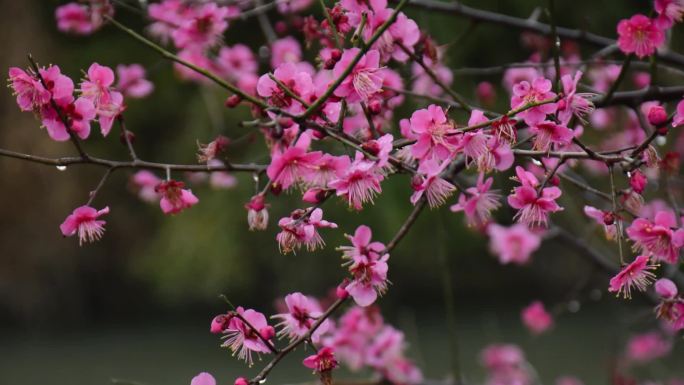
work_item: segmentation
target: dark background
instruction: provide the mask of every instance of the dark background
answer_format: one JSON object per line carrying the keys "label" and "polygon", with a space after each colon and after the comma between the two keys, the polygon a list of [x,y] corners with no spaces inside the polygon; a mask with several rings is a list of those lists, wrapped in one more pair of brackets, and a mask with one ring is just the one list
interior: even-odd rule
{"label": "dark background", "polygon": [[[301,205],[294,194],[272,201],[270,227],[264,232],[248,232],[243,205],[252,193],[251,175],[237,175],[240,185],[231,191],[214,191],[205,186],[192,186],[201,203],[176,217],[165,217],[156,205],[143,204],[128,187],[129,171],[117,171],[95,200],[95,206],[110,206],[106,235],[100,242],[80,247],[75,239],[62,239],[58,226],[73,208],[85,203],[88,191],[96,185],[103,170],[92,166],[72,166],[65,170],[0,157],[0,384],[105,384],[112,378],[126,378],[149,384],[186,384],[198,371],[211,370],[226,384],[247,369],[218,347],[220,341],[208,333],[209,319],[226,308],[217,295],[224,293],[235,303],[272,313],[273,299],[293,291],[322,296],[344,276],[336,246],[347,243],[342,234],[352,232],[360,224],[370,224],[376,240],[389,241],[410,211],[408,177],[399,176],[383,183],[383,196],[362,213],[349,212],[340,201],[324,205],[325,218],[338,223],[342,231],[322,231],[328,246],[320,252],[281,256],[274,240],[278,219]],[[608,277],[581,257],[552,242],[545,243],[527,267],[500,266],[488,252],[484,236],[464,227],[463,218],[444,209],[425,213],[391,257],[391,287],[379,303],[388,321],[405,330],[413,346],[412,353],[430,378],[442,378],[449,371],[448,326],[445,320],[443,285],[445,278],[454,286],[461,366],[469,379],[481,376],[476,354],[485,344],[501,340],[522,344],[545,383],[562,374],[577,374],[588,384],[606,381],[612,361],[630,334],[652,326],[650,308],[638,298],[630,302],[615,299],[606,292]],[[27,65],[26,56],[30,52],[40,64],[57,64],[76,81],[93,61],[113,67],[121,63],[143,63],[156,89],[146,100],[128,100],[127,127],[137,134],[136,150],[142,159],[178,163],[194,163],[197,140],[205,143],[220,133],[242,141],[230,149],[230,159],[242,162],[269,162],[262,139],[236,123],[250,117],[245,109],[225,110],[223,90],[181,82],[175,77],[170,64],[110,26],[90,37],[71,37],[57,33],[53,13],[59,1],[4,1],[0,13],[0,68]],[[464,19],[413,11],[407,12],[441,44],[448,44],[448,62],[453,68],[487,66],[525,60],[531,54],[521,46],[519,32],[492,25],[480,25],[462,39],[455,40],[470,24]],[[73,155],[71,145],[51,141],[31,114],[19,112],[10,90],[0,94],[0,147],[43,156]],[[648,12],[650,1],[588,1],[556,1],[561,26],[580,27],[613,38],[616,22],[637,12]],[[519,310],[536,298],[560,313],[554,333],[536,338],[529,337],[518,319]],[[582,202],[574,189],[567,189],[560,203],[567,209],[553,219],[603,248],[600,231],[580,215]],[[543,1],[486,1],[467,1],[466,4],[527,18]],[[127,153],[114,134],[104,140],[95,129],[86,144],[88,152],[104,158],[126,159]],[[233,24],[225,36],[229,44],[239,41],[257,48],[264,40],[254,19]],[[274,372],[274,381],[312,380],[294,357]],[[677,371],[675,363],[684,357],[680,347],[670,359],[642,371],[645,377],[663,378]],[[462,77],[454,79],[454,88],[472,100],[475,83],[486,79],[498,84],[501,77]],[[140,31],[145,25],[139,16],[119,9],[116,18]],[[396,114],[406,118],[421,103],[409,100]],[[505,110],[508,97],[499,89],[498,110]],[[566,311],[569,299],[582,305],[576,314]],[[498,213],[505,223],[513,215],[506,207]],[[500,176],[496,187],[506,192],[510,185]],[[681,46],[681,33],[673,37],[675,47]]]}

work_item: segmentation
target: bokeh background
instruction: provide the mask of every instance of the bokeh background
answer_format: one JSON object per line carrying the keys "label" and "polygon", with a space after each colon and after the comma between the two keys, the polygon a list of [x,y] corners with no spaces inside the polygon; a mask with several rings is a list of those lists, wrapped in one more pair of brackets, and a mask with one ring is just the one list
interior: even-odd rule
{"label": "bokeh background", "polygon": [[[271,313],[274,299],[294,290],[323,297],[344,275],[335,246],[346,243],[341,231],[323,233],[328,246],[318,253],[279,254],[275,239],[277,219],[301,205],[293,195],[272,201],[270,228],[263,232],[248,232],[243,205],[254,191],[250,175],[237,175],[238,187],[224,192],[193,184],[201,203],[181,215],[166,218],[156,206],[140,202],[128,186],[129,171],[118,171],[99,194],[94,205],[111,207],[106,236],[98,243],[80,247],[74,239],[63,239],[57,227],[73,208],[82,204],[104,170],[90,166],[73,166],[65,170],[0,157],[0,373],[0,384],[107,384],[118,378],[153,385],[187,384],[198,371],[212,371],[222,384],[232,383],[232,378],[254,372],[235,361],[208,330],[210,319],[226,307],[217,295],[226,294],[233,302]],[[588,384],[607,383],[614,360],[630,335],[653,326],[650,306],[639,297],[628,303],[606,294],[607,276],[578,255],[552,242],[544,244],[528,267],[500,266],[487,250],[485,237],[464,227],[463,218],[445,209],[426,213],[392,255],[390,277],[393,284],[379,303],[388,322],[406,331],[412,354],[429,378],[445,378],[454,359],[469,380],[482,379],[476,353],[489,342],[513,342],[521,345],[545,384],[564,374],[576,375]],[[170,64],[111,27],[89,37],[69,37],[56,32],[53,13],[58,1],[37,0],[5,1],[0,6],[0,68],[27,65],[26,54],[31,53],[40,64],[56,63],[75,80],[94,61],[107,65],[142,63],[157,88],[147,99],[129,101],[126,116],[128,127],[137,134],[136,148],[142,159],[181,163],[195,162],[196,141],[207,142],[218,134],[241,139],[230,150],[230,159],[243,162],[268,162],[262,139],[235,123],[250,116],[246,110],[225,110],[223,90],[179,81]],[[519,33],[498,26],[480,25],[458,38],[469,26],[468,20],[412,11],[407,12],[440,43],[448,46],[447,62],[455,68],[495,65],[524,60],[531,54],[521,46]],[[362,213],[350,212],[339,201],[325,204],[326,217],[350,234],[362,222],[371,226],[376,239],[388,241],[411,210],[407,177],[399,176],[383,184],[384,195]],[[50,141],[31,114],[20,113],[9,90],[0,94],[0,147],[43,156],[72,155],[72,146]],[[647,12],[650,1],[578,1],[557,3],[560,24],[613,36],[617,21],[638,11]],[[519,321],[519,310],[537,298],[559,313],[554,333],[531,338]],[[567,210],[556,218],[577,235],[600,246],[601,233],[578,214],[581,201],[568,192],[561,200]],[[464,3],[526,18],[546,2],[525,0],[477,0]],[[641,370],[644,377],[664,378],[683,373],[684,350],[677,345],[671,357]],[[125,159],[127,154],[115,135],[105,139],[95,132],[85,145],[90,153],[113,159]],[[232,25],[226,36],[227,43],[243,42],[257,48],[264,39],[254,19]],[[300,366],[301,352],[287,359],[269,381],[288,383],[311,380],[310,372]],[[475,83],[486,79],[498,83],[500,77],[455,77],[454,87],[471,99]],[[452,323],[445,310],[445,284],[452,287],[457,319]],[[119,9],[117,18],[139,30],[145,25],[139,16]],[[451,354],[448,335],[452,326],[457,331],[458,355]],[[421,102],[409,100],[397,113],[407,117]],[[506,97],[500,89],[499,110],[505,109]],[[511,212],[504,208],[498,214],[510,222]],[[498,189],[508,190],[505,178],[499,178]],[[673,37],[676,47],[682,43],[682,34]]]}

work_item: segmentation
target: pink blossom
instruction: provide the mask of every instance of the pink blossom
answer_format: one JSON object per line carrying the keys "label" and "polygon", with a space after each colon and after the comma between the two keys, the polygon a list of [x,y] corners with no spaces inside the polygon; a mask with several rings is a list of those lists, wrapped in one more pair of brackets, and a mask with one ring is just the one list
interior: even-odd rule
{"label": "pink blossom", "polygon": [[199,150],[197,156],[198,162],[202,163],[206,163],[210,161],[215,159],[218,155],[226,149],[230,143],[230,139],[222,135],[218,135],[214,140],[205,145],[203,145],[198,143]]}
{"label": "pink blossom", "polygon": [[[553,98],[557,95],[551,91],[552,87],[551,81],[542,77],[538,77],[531,83],[525,80],[518,83],[513,87],[513,95],[511,99],[511,108],[519,108],[527,105],[531,103],[535,103]],[[521,112],[517,115],[521,118],[529,125],[534,125],[543,121],[547,115],[555,113],[557,109],[557,103],[549,103],[531,108]]]}
{"label": "pink blossom", "polygon": [[677,104],[677,105],[675,113],[673,118],[672,125],[673,127],[677,127],[683,125],[684,125],[684,99]]}
{"label": "pink blossom", "polygon": [[656,214],[654,221],[642,218],[636,218],[626,230],[627,235],[634,243],[634,248],[639,250],[646,255],[651,255],[655,261],[662,261],[675,264],[678,261],[680,249],[684,246],[684,229],[674,229],[677,225],[675,215],[670,211],[661,211]]}
{"label": "pink blossom", "polygon": [[643,255],[635,258],[633,262],[626,266],[616,275],[610,281],[609,292],[616,292],[618,296],[622,293],[625,298],[631,298],[631,290],[633,286],[640,291],[645,291],[648,285],[650,285],[655,277],[655,274],[650,271],[656,269],[657,265],[650,264],[648,256],[644,256]]}
{"label": "pink blossom", "polygon": [[332,370],[338,366],[338,362],[336,361],[333,348],[326,346],[319,350],[316,354],[306,357],[303,361],[303,365],[308,368],[312,369],[316,372],[323,372]]}
{"label": "pink blossom", "polygon": [[535,301],[521,311],[521,317],[524,324],[533,334],[541,334],[545,332],[553,326],[553,317],[546,310],[542,302],[540,301]]}
{"label": "pink blossom", "polygon": [[567,127],[557,124],[551,121],[542,121],[530,126],[530,132],[535,134],[533,149],[540,151],[550,151],[553,145],[562,146],[566,146],[572,141],[574,134],[572,130]]}
{"label": "pink blossom", "polygon": [[336,195],[345,197],[350,207],[352,207],[356,210],[361,210],[364,204],[368,202],[373,203],[374,197],[382,192],[380,184],[384,178],[380,168],[373,161],[367,160],[361,152],[357,152],[354,160],[346,170],[337,179],[333,180],[329,183],[329,187],[336,190]]}
{"label": "pink blossom", "polygon": [[649,332],[632,337],[627,344],[627,356],[630,360],[641,363],[646,363],[665,356],[672,350],[672,343],[664,338],[657,332]]}
{"label": "pink blossom", "polygon": [[611,240],[615,238],[617,233],[617,229],[615,223],[615,214],[611,212],[601,210],[591,206],[586,205],[583,210],[585,214],[589,217],[593,219],[604,228],[606,239]]}
{"label": "pink blossom", "polygon": [[199,200],[190,190],[182,188],[186,185],[182,182],[174,180],[169,180],[163,182],[156,186],[155,190],[161,197],[160,202],[160,206],[164,214],[177,214],[184,210],[193,206],[199,202]]}
{"label": "pink blossom", "polygon": [[417,142],[411,147],[411,152],[414,157],[418,159],[430,158],[434,157],[439,160],[446,160],[455,150],[459,140],[452,134],[456,133],[453,123],[449,121],[443,109],[436,105],[431,105],[426,109],[417,110],[413,113],[410,119],[410,128],[413,135],[417,138]]}
{"label": "pink blossom", "polygon": [[307,152],[310,142],[310,138],[307,134],[303,134],[294,146],[289,147],[282,152],[273,154],[271,162],[266,171],[270,179],[272,184],[287,189],[295,183],[302,183],[311,180],[315,174],[317,165],[322,157],[321,151]]}
{"label": "pink blossom", "polygon": [[172,32],[172,36],[174,43],[178,48],[199,47],[209,47],[215,45],[221,40],[223,32],[227,29],[228,25],[226,19],[229,13],[228,7],[220,7],[216,3],[210,2],[196,6],[192,10],[192,14],[180,19],[180,25]]}
{"label": "pink blossom", "polygon": [[496,101],[496,91],[493,84],[487,81],[483,81],[478,83],[476,89],[476,95],[479,101],[483,104],[489,106],[493,105]]}
{"label": "pink blossom", "polygon": [[658,295],[662,298],[668,300],[672,300],[677,296],[678,292],[677,286],[670,279],[662,278],[655,282],[655,290]]}
{"label": "pink blossom", "polygon": [[510,146],[507,141],[503,141],[496,137],[490,135],[485,147],[485,151],[475,159],[479,173],[487,173],[495,169],[499,171],[503,171],[508,169],[514,164],[514,155]]}
{"label": "pink blossom", "polygon": [[75,209],[65,220],[60,226],[60,230],[65,237],[69,237],[78,234],[80,246],[85,242],[94,242],[100,239],[105,231],[104,226],[106,221],[97,219],[101,216],[109,213],[109,207],[99,210],[99,211],[89,206],[85,205]]}
{"label": "pink blossom", "polygon": [[[17,103],[22,111],[33,111],[49,103],[52,96],[50,92],[44,88],[38,77],[23,70],[17,67],[11,67],[9,70],[9,81],[15,95]],[[73,91],[73,82],[72,89]]]}
{"label": "pink blossom", "polygon": [[278,241],[281,252],[286,253],[295,251],[303,245],[311,252],[323,246],[325,243],[318,232],[318,228],[337,228],[336,224],[322,219],[324,213],[320,208],[316,208],[307,213],[305,210],[297,209],[288,217],[281,218],[278,224],[282,231],[276,235],[276,240]]}
{"label": "pink blossom", "polygon": [[390,154],[393,149],[393,136],[390,134],[386,134],[377,139],[372,139],[362,144],[362,148],[367,152],[376,157],[377,159],[376,163],[378,167],[382,168],[387,166]]}
{"label": "pink blossom", "polygon": [[[340,97],[344,98],[351,103],[361,101],[368,101],[371,96],[381,91],[383,82],[380,70],[380,53],[376,50],[372,49],[362,56],[351,72],[335,90],[334,95]],[[335,78],[339,78],[357,55],[362,51],[358,48],[345,49],[341,58],[335,65],[333,69],[333,74]]]}
{"label": "pink blossom", "polygon": [[664,43],[665,39],[664,33],[656,25],[650,18],[641,14],[637,14],[628,19],[624,19],[619,22],[617,26],[618,37],[618,46],[623,53],[628,54],[636,54],[637,57],[642,58],[654,54],[659,47]]}
{"label": "pink blossom", "polygon": [[546,226],[548,221],[548,214],[563,210],[555,201],[561,194],[561,190],[556,187],[544,187],[540,195],[538,192],[539,183],[535,176],[521,167],[517,165],[516,173],[521,186],[515,187],[511,195],[508,196],[508,203],[512,208],[519,209],[515,216],[519,222],[527,224],[529,226]]}
{"label": "pink blossom", "polygon": [[490,220],[492,211],[497,209],[502,205],[499,201],[501,196],[497,190],[491,190],[493,178],[484,179],[484,174],[480,173],[477,180],[476,186],[467,188],[459,197],[458,203],[451,206],[450,209],[453,213],[463,211],[468,225],[479,228],[483,228]]}
{"label": "pink blossom", "polygon": [[366,352],[366,360],[369,365],[374,367],[381,368],[383,367],[396,356],[400,356],[405,347],[404,334],[400,331],[391,326],[385,326],[377,333]]}
{"label": "pink blossom", "polygon": [[189,385],[216,385],[216,381],[214,377],[209,373],[205,372],[201,372],[203,373],[200,373],[191,380],[191,384]]}
{"label": "pink blossom", "polygon": [[156,202],[162,197],[157,193],[156,188],[162,181],[162,179],[158,177],[150,171],[145,170],[141,170],[132,176],[131,181],[138,189],[138,195],[143,201],[150,202]]}
{"label": "pink blossom", "polygon": [[[93,103],[89,100],[82,97],[72,102],[65,103],[63,99],[58,103],[62,116],[51,106],[46,106],[41,110],[42,122],[46,128],[50,137],[56,141],[65,141],[70,139],[70,132],[77,135],[80,139],[87,139],[90,133],[90,122],[96,117],[96,111]],[[64,119],[68,122],[69,126],[64,126]]]}
{"label": "pink blossom", "polygon": [[[438,97],[442,96],[445,92],[442,87],[435,82],[428,74],[422,66],[414,62],[411,67],[411,71],[414,79],[412,86],[412,91],[419,94],[423,94],[429,96]],[[453,74],[451,69],[438,60],[433,60],[424,55],[423,59],[426,66],[431,69],[441,83],[447,86],[451,85],[453,81]]]}
{"label": "pink blossom", "polygon": [[302,59],[302,50],[298,41],[291,36],[289,36],[274,41],[271,45],[271,68],[275,69],[284,63],[299,63]]}
{"label": "pink blossom", "polygon": [[655,10],[658,14],[658,18],[656,18],[656,25],[662,29],[667,29],[673,26],[674,23],[682,22],[684,15],[684,1],[680,0],[655,0],[654,6]]}
{"label": "pink blossom", "polygon": [[113,69],[94,63],[88,68],[87,77],[80,85],[82,97],[91,100],[97,111],[98,118],[103,136],[107,136],[112,126],[114,119],[124,110],[123,101],[123,95],[119,92],[112,89],[113,84],[115,79]]}
{"label": "pink blossom", "polygon": [[596,109],[591,99],[595,95],[591,93],[577,93],[577,86],[583,74],[581,71],[576,71],[574,77],[568,74],[561,77],[563,88],[563,97],[558,103],[558,110],[557,114],[559,120],[562,125],[567,126],[573,116],[577,117],[580,121],[585,122],[585,117],[589,115]]}
{"label": "pink blossom", "polygon": [[[271,317],[280,320],[276,327],[279,328],[278,337],[283,336],[288,338],[292,341],[307,334],[315,322],[323,313],[320,304],[315,298],[306,296],[298,292],[286,295],[285,299],[285,303],[287,307],[287,313],[277,314]],[[317,343],[323,333],[327,332],[331,325],[330,321],[326,319],[316,330],[311,337],[313,342]]]}
{"label": "pink blossom", "polygon": [[[252,352],[261,353],[271,353],[270,349],[262,339],[267,340],[271,338],[266,338],[270,333],[271,328],[268,324],[266,318],[263,314],[252,309],[245,309],[238,307],[236,312],[250,324],[248,325],[240,318],[236,316],[231,318],[228,326],[224,332],[224,337],[225,341],[221,346],[228,347],[232,350],[233,354],[237,354],[238,359],[243,359],[251,366],[253,362],[252,357]],[[251,325],[254,329],[249,326]]]}
{"label": "pink blossom", "polygon": [[[286,62],[277,67],[272,76],[285,86],[300,99],[307,100],[310,94],[314,91],[313,82],[310,74],[304,71],[299,70],[294,63]],[[272,105],[285,109],[291,113],[299,113],[304,111],[304,108],[298,100],[287,94],[269,74],[265,74],[260,77],[256,87],[258,95],[267,98]]]}
{"label": "pink blossom", "polygon": [[216,60],[216,64],[219,72],[225,77],[232,81],[239,81],[242,77],[247,76],[256,75],[258,68],[258,63],[254,54],[248,46],[241,44],[236,44],[232,46],[224,46],[220,49]]}
{"label": "pink blossom", "polygon": [[129,65],[118,65],[116,69],[118,80],[116,87],[116,89],[128,97],[135,98],[143,98],[150,94],[153,91],[154,87],[153,83],[146,79],[145,69],[139,64],[133,64]]}
{"label": "pink blossom", "polygon": [[87,35],[93,32],[94,28],[93,24],[91,22],[90,13],[88,7],[85,5],[72,2],[58,7],[56,8],[55,15],[57,22],[57,27],[61,32],[70,33],[81,35]]}
{"label": "pink blossom", "polygon": [[325,153],[319,158],[319,159],[314,170],[312,172],[307,178],[307,186],[320,189],[326,189],[331,181],[336,180],[338,175],[342,175],[348,168],[351,162],[348,156],[335,156]]}
{"label": "pink blossom", "polygon": [[[177,54],[178,57],[185,61],[205,70],[210,70],[215,65],[209,57],[208,59],[206,52],[199,48],[193,46],[181,50]],[[209,80],[201,74],[185,66],[178,63],[174,63],[174,69],[180,78],[186,80],[198,82],[202,84],[208,84]]]}
{"label": "pink blossom", "polygon": [[[225,171],[218,171],[216,170],[209,173],[209,186],[215,189],[231,189],[235,187],[238,183],[237,178],[233,175]],[[223,161],[217,159],[213,159],[207,162],[207,166],[217,168],[222,168],[226,166]]]}
{"label": "pink blossom", "polygon": [[269,216],[267,207],[269,206],[265,202],[265,198],[263,194],[259,194],[252,197],[245,207],[248,211],[248,223],[250,231],[257,230],[263,230],[267,229]]}
{"label": "pink blossom", "polygon": [[524,364],[525,360],[524,354],[518,346],[510,344],[494,344],[486,347],[480,354],[480,361],[485,368],[491,371],[501,370],[508,367],[517,366]]}
{"label": "pink blossom", "polygon": [[341,247],[344,253],[343,257],[352,261],[349,270],[354,279],[344,288],[359,306],[365,307],[371,305],[377,298],[378,294],[382,295],[387,290],[387,278],[389,254],[384,253],[385,247],[380,243],[371,241],[372,232],[367,226],[360,226],[356,231],[354,236],[347,236],[353,245]]}
{"label": "pink blossom", "polygon": [[443,178],[441,174],[449,164],[447,160],[440,164],[436,159],[428,159],[421,162],[418,171],[412,182],[412,186],[414,191],[410,198],[411,203],[415,205],[425,194],[429,207],[433,208],[443,205],[455,190],[455,186]]}
{"label": "pink blossom", "polygon": [[533,252],[537,250],[541,244],[541,237],[530,231],[524,224],[515,224],[507,228],[494,223],[487,226],[487,232],[490,238],[490,251],[497,256],[501,264],[515,263],[521,265],[526,264],[529,260]]}
{"label": "pink blossom", "polygon": [[309,7],[312,4],[313,0],[289,0],[285,1],[279,2],[277,4],[278,13],[279,12],[283,14],[294,13],[302,11]]}

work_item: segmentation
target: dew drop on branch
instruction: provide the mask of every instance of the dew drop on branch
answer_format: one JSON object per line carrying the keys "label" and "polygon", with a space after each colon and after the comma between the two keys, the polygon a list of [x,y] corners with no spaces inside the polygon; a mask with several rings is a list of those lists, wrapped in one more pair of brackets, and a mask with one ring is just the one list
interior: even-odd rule
{"label": "dew drop on branch", "polygon": [[63,171],[67,170],[67,166],[65,165],[57,165],[56,168],[58,171]]}

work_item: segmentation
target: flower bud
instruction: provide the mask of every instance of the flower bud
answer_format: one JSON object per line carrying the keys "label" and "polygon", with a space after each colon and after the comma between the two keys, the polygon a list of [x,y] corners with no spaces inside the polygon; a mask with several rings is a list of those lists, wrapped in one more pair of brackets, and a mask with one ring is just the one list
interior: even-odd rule
{"label": "flower bud", "polygon": [[210,332],[214,334],[218,334],[223,332],[226,329],[231,318],[230,316],[225,314],[220,314],[222,315],[217,315],[212,321],[210,327]]}
{"label": "flower bud", "polygon": [[630,177],[629,183],[633,190],[638,193],[641,194],[644,190],[646,186],[648,181],[644,174],[638,169],[633,171]]}
{"label": "flower bud", "polygon": [[275,331],[273,327],[271,326],[267,326],[259,330],[259,332],[262,338],[266,340],[269,340],[275,336]]}
{"label": "flower bud", "polygon": [[369,102],[368,107],[369,112],[373,115],[379,115],[382,111],[382,104],[379,100],[375,99],[374,99]]}
{"label": "flower bud", "polygon": [[493,105],[496,100],[496,92],[494,87],[491,82],[483,81],[478,84],[476,88],[476,95],[479,101],[484,105]]}
{"label": "flower bud", "polygon": [[614,213],[612,212],[604,212],[603,215],[603,221],[606,226],[614,225],[616,217]]}
{"label": "flower bud", "polygon": [[230,108],[234,108],[240,104],[242,100],[242,99],[239,95],[235,94],[230,96],[229,96],[224,103],[225,107]]}
{"label": "flower bud", "polygon": [[348,290],[347,292],[346,287],[349,281],[345,278],[341,284],[337,286],[336,291],[335,289],[335,294],[338,299],[346,299],[349,295]]}
{"label": "flower bud", "polygon": [[244,205],[248,212],[248,224],[250,230],[264,230],[267,228],[269,216],[264,195],[258,194],[251,198],[250,202]]}
{"label": "flower bud", "polygon": [[243,377],[239,377],[235,380],[234,385],[249,385],[249,381],[245,378]]}
{"label": "flower bud", "polygon": [[648,122],[652,125],[657,128],[664,126],[668,122],[668,118],[666,110],[661,105],[657,105],[651,107],[648,112]]}
{"label": "flower bud", "polygon": [[669,300],[673,299],[678,295],[678,290],[675,284],[670,280],[666,278],[663,278],[658,280],[655,284],[655,291],[661,298]]}
{"label": "flower bud", "polygon": [[120,135],[120,142],[124,145],[128,145],[127,142],[128,140],[131,144],[135,143],[136,136],[133,132],[126,130],[124,135],[123,131]]}

